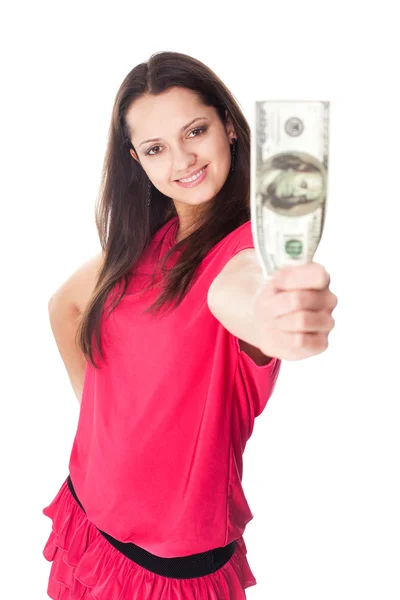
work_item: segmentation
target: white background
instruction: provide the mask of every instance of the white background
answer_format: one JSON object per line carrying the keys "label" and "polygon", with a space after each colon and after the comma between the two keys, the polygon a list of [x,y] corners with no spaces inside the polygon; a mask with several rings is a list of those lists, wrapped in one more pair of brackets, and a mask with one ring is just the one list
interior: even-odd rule
{"label": "white background", "polygon": [[399,384],[399,294],[398,275],[400,114],[398,84],[399,37],[394,3],[329,2],[161,3],[115,2],[20,2],[2,10],[1,68],[1,260],[2,274],[1,475],[2,595],[9,600],[45,598],[50,565],[40,554],[50,532],[51,521],[40,512],[53,499],[65,477],[79,409],[50,328],[46,304],[53,293],[72,272],[100,248],[94,221],[94,209],[114,96],[127,72],[158,50],[173,50],[187,53],[205,62],[220,76],[238,100],[248,119],[255,99],[319,99],[331,101],[330,184],[324,237],[315,257],[332,275],[331,289],[340,297],[328,351],[305,361],[284,363],[273,397],[258,420],[245,452],[243,485],[254,517],[245,532],[249,563],[259,584],[245,591],[249,600],[351,600],[400,599]]}

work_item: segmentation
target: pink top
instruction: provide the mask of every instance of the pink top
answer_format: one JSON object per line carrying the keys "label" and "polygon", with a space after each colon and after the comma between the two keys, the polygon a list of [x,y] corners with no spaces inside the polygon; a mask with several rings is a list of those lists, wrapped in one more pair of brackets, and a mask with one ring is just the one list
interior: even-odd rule
{"label": "pink top", "polygon": [[230,259],[241,250],[254,247],[250,221],[239,227],[214,246],[201,263],[193,285],[178,308],[159,317],[141,312],[158,297],[158,288],[140,294],[159,257],[174,245],[179,217],[174,217],[158,230],[144,253],[123,299],[111,315],[105,319],[103,312],[101,332],[105,358],[99,371],[87,364],[78,425],[70,457],[69,470],[74,487],[90,522],[122,542],[131,542],[160,557],[185,556],[224,546],[242,535],[246,525],[253,517],[242,488],[242,455],[253,430],[254,420],[263,411],[275,385],[282,361],[274,359],[265,366],[258,366],[239,346],[238,338],[226,330],[210,311],[207,304],[207,291],[212,281]]}

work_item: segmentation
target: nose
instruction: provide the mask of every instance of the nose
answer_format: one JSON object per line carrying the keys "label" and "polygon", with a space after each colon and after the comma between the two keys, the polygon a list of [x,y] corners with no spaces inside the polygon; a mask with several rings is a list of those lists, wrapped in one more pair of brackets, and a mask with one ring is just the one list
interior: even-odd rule
{"label": "nose", "polygon": [[179,145],[173,150],[173,171],[176,178],[182,177],[187,172],[190,167],[196,163],[196,155],[192,152],[188,152],[183,146]]}

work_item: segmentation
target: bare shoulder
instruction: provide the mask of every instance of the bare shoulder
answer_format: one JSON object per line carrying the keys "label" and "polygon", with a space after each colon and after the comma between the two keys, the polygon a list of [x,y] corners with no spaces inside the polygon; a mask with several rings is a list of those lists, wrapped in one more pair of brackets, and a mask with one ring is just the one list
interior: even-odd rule
{"label": "bare shoulder", "polygon": [[56,291],[51,298],[49,304],[54,307],[61,306],[69,306],[73,305],[77,308],[79,312],[83,313],[92,295],[98,280],[99,273],[102,267],[104,256],[102,251],[89,259],[75,270],[71,275]]}

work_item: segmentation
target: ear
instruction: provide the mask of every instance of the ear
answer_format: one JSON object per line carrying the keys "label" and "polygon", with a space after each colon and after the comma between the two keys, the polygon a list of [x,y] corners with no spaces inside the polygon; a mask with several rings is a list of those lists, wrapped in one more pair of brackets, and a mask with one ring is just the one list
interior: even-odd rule
{"label": "ear", "polygon": [[230,116],[227,110],[225,108],[225,126],[227,134],[229,138],[233,137],[237,138],[236,132]]}
{"label": "ear", "polygon": [[129,151],[131,155],[136,161],[140,163],[140,162],[134,150],[132,149],[129,150]]}

